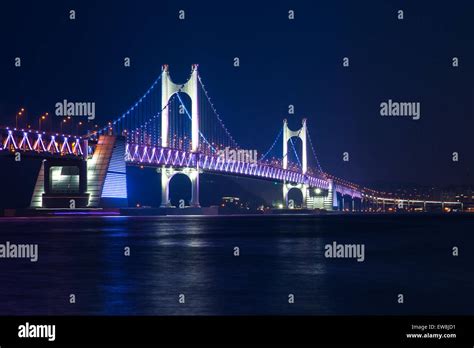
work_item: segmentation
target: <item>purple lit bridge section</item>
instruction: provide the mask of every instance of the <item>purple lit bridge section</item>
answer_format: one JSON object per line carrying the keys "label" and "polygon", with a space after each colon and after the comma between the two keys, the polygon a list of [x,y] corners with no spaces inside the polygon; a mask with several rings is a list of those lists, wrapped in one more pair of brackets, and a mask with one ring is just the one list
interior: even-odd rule
{"label": "purple lit bridge section", "polygon": [[270,165],[264,162],[259,162],[255,163],[234,161],[226,161],[219,156],[188,152],[169,148],[155,147],[133,144],[126,144],[125,161],[130,164],[156,167],[167,166],[178,168],[198,168],[204,171],[264,179],[289,182],[297,184],[306,184],[314,188],[329,189],[329,182],[322,177],[310,175],[306,175],[290,170],[285,170],[279,167]]}
{"label": "purple lit bridge section", "polygon": [[86,158],[89,151],[88,141],[79,137],[61,134],[43,132],[31,130],[21,130],[6,128],[0,128],[0,153],[14,153],[18,152],[25,153],[32,155],[38,155],[42,157],[61,157],[65,156],[75,158]]}

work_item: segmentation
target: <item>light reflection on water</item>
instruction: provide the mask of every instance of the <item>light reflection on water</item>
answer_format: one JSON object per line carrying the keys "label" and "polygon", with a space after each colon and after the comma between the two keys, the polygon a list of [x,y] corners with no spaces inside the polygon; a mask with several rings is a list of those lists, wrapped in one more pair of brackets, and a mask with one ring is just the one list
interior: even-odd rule
{"label": "light reflection on water", "polygon": [[[0,222],[0,243],[39,243],[39,259],[36,264],[25,260],[0,260],[0,315],[17,314],[96,314],[134,315],[221,314],[474,314],[473,294],[473,218],[461,217],[440,218],[431,216],[328,216],[324,217],[290,216],[248,216],[244,217],[150,217],[74,218],[5,219]],[[324,245],[333,242],[366,244],[366,261],[359,263],[354,260],[328,259],[324,258]],[[403,306],[397,305],[394,296],[400,292],[405,293],[410,302]],[[458,258],[452,258],[450,251],[453,244],[461,244],[463,251]],[[178,294],[185,294],[186,304],[178,304]],[[75,305],[68,302],[71,292],[77,297]],[[295,294],[295,304],[288,304],[289,293]],[[235,246],[240,247],[240,257],[233,256]],[[131,247],[131,256],[124,256],[124,249]]]}

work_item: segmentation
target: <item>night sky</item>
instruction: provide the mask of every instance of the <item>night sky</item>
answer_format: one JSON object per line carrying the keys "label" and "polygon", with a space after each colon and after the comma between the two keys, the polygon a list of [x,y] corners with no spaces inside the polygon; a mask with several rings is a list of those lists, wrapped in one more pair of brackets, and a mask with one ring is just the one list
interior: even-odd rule
{"label": "night sky", "polygon": [[[21,106],[26,107],[32,124],[37,126],[38,115],[45,112],[53,114],[55,103],[64,99],[96,102],[97,124],[102,125],[122,113],[143,94],[160,73],[162,64],[169,64],[173,81],[184,82],[193,63],[199,63],[200,74],[227,127],[242,146],[263,152],[270,146],[286,117],[294,129],[305,116],[323,170],[357,183],[472,184],[474,161],[472,133],[474,128],[474,1],[462,1],[238,1],[62,1],[5,1],[0,3],[0,124],[13,126],[15,114]],[[421,118],[417,121],[402,117],[380,117],[380,103],[389,100],[421,103]],[[22,57],[22,68],[14,67],[14,57]],[[123,67],[123,57],[131,57],[131,68]],[[288,115],[288,104],[295,104],[295,115]],[[346,69],[342,64],[343,57],[350,57],[350,66]],[[295,10],[295,20],[288,20],[288,10]],[[459,57],[459,67],[452,67],[452,57]],[[452,152],[459,152],[459,162],[452,162]],[[70,9],[76,10],[76,20],[69,20]],[[398,9],[404,10],[404,20],[397,20]],[[343,152],[349,152],[350,162],[343,162]],[[178,12],[185,10],[185,20],[178,20]],[[234,67],[234,57],[240,57],[240,67]]]}

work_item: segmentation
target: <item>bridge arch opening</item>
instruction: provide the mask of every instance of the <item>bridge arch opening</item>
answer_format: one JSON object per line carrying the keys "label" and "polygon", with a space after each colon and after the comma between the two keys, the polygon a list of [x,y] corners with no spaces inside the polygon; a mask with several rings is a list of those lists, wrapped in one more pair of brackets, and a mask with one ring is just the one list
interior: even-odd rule
{"label": "bridge arch opening", "polygon": [[182,173],[175,173],[169,180],[169,199],[172,206],[178,207],[189,206],[192,196],[192,185],[191,180],[186,174]]}
{"label": "bridge arch opening", "polygon": [[303,205],[303,194],[299,188],[293,187],[288,192],[288,207],[291,208],[301,208]]}

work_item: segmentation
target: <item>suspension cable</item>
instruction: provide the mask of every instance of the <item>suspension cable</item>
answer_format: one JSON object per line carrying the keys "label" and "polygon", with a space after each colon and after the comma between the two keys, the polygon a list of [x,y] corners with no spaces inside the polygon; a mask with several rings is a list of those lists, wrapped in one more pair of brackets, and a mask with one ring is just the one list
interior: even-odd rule
{"label": "suspension cable", "polygon": [[302,166],[302,165],[296,151],[292,138],[290,137],[289,139],[294,152],[297,160],[300,166],[301,168]]}
{"label": "suspension cable", "polygon": [[266,153],[261,157],[261,161],[265,159],[267,155],[271,152],[277,143],[282,134],[283,130],[283,128],[281,128],[280,131],[275,139],[273,143]]}
{"label": "suspension cable", "polygon": [[310,135],[309,130],[307,127],[306,129],[312,151],[314,157],[316,161],[316,163],[318,167],[319,171],[323,173],[323,171],[318,158],[312,142],[311,136]]}
{"label": "suspension cable", "polygon": [[230,139],[234,146],[237,148],[239,147],[237,142],[234,139],[228,130],[220,117],[219,113],[218,113],[213,104],[205,87],[201,77],[199,73],[198,75],[198,79],[202,89],[203,90],[212,110],[219,122],[221,126],[224,130],[227,135]]}
{"label": "suspension cable", "polygon": [[[189,119],[192,121],[192,117],[180,97],[179,94],[176,93],[177,97],[178,97],[179,101],[183,107]],[[203,132],[199,131],[200,135],[203,139],[210,147],[214,152],[217,152],[215,148],[210,144],[206,138],[202,133]]]}
{"label": "suspension cable", "polygon": [[[162,77],[162,73],[160,73],[160,74],[155,80],[152,84],[139,100],[136,101],[129,109],[116,119],[112,122],[111,121],[112,126],[117,124],[118,122],[122,122],[131,112],[135,110],[151,92],[155,87],[159,81]],[[97,134],[101,134],[101,133],[106,131],[110,126],[108,125],[97,131]]]}

